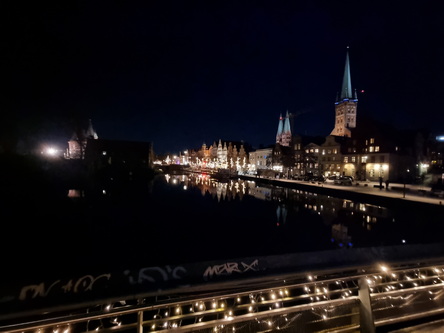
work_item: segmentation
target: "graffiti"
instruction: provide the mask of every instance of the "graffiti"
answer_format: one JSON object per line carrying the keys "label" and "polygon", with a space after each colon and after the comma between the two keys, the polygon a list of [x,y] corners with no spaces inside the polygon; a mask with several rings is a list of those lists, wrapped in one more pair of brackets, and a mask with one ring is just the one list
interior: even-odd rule
{"label": "graffiti", "polygon": [[[45,282],[35,285],[29,285],[22,288],[19,295],[19,300],[23,301],[29,298],[34,299],[38,297],[47,297],[53,289],[58,290],[62,290],[64,294],[71,293],[77,293],[89,291],[93,290],[94,285],[98,280],[103,279],[110,280],[112,274],[103,274],[96,277],[90,275],[86,275],[76,280],[70,279],[66,284],[62,285],[60,279],[54,282],[46,288]],[[55,288],[56,285],[60,285],[59,287]]]}
{"label": "graffiti", "polygon": [[57,285],[60,281],[61,280],[57,280],[49,286],[49,287],[45,292],[45,283],[43,283],[43,282],[38,285],[32,285],[23,287],[20,293],[19,298],[20,301],[26,300],[29,291],[30,295],[31,294],[30,298],[33,299],[39,296],[40,297],[46,297],[55,285]]}
{"label": "graffiti", "polygon": [[143,268],[139,270],[136,279],[132,276],[129,275],[131,271],[125,271],[124,274],[128,276],[130,284],[141,284],[147,281],[151,283],[159,282],[165,282],[171,280],[181,280],[186,270],[183,266],[179,266],[172,268],[169,266],[165,266],[165,268],[157,267],[153,267]]}
{"label": "graffiti", "polygon": [[210,278],[214,276],[214,275],[218,276],[223,275],[230,275],[233,273],[238,273],[242,274],[248,271],[257,271],[256,266],[258,265],[258,261],[256,258],[251,264],[247,264],[243,262],[239,264],[236,262],[231,262],[220,265],[210,266],[205,270],[204,275],[204,279]]}
{"label": "graffiti", "polygon": [[77,280],[78,281],[74,284],[72,280],[71,280],[66,284],[62,287],[65,293],[72,291],[75,293],[83,292],[92,290],[95,282],[96,282],[100,279],[105,278],[110,281],[111,275],[112,274],[103,274],[96,277],[95,277],[91,275],[86,275]]}

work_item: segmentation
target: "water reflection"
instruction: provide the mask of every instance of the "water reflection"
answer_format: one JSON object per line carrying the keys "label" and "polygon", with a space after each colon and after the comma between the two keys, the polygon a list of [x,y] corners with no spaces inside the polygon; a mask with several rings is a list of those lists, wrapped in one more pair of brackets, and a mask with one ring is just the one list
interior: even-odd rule
{"label": "water reflection", "polygon": [[209,195],[215,198],[219,201],[224,200],[242,199],[243,196],[246,192],[246,182],[239,180],[230,180],[226,182],[219,181],[206,174],[199,174],[184,175],[174,175],[166,174],[165,176],[166,182],[174,186],[178,185],[182,186],[184,190],[188,189],[190,186],[199,188],[201,190],[202,196]]}
{"label": "water reflection", "polygon": [[238,179],[230,179],[222,182],[203,174],[191,174],[189,175],[165,175],[166,182],[176,186],[180,184],[184,189],[198,188],[202,196],[210,196],[219,202],[224,201],[242,201],[246,196],[273,203],[275,212],[275,228],[290,229],[309,212],[320,217],[324,226],[330,227],[330,242],[339,247],[351,247],[355,245],[364,246],[406,243],[402,232],[391,234],[396,221],[395,213],[386,207],[334,197],[322,195],[309,191],[278,187],[267,185],[260,185],[253,181]]}
{"label": "water reflection", "polygon": [[[441,242],[440,216],[435,210],[420,211],[406,207],[389,207],[324,195],[306,190],[265,185],[242,179],[216,180],[207,175],[195,174],[185,175],[158,175],[148,184],[131,183],[126,186],[109,186],[67,191],[63,211],[67,214],[47,216],[45,221],[51,221],[51,238],[59,230],[61,238],[68,230],[72,242],[64,241],[66,248],[72,251],[70,265],[79,257],[88,258],[81,266],[90,265],[97,268],[98,262],[105,267],[152,265],[159,265],[258,256],[280,255],[287,253],[295,253],[376,246]],[[37,237],[33,234],[35,246],[42,243],[43,236]],[[102,255],[104,249],[112,249],[112,256]]]}

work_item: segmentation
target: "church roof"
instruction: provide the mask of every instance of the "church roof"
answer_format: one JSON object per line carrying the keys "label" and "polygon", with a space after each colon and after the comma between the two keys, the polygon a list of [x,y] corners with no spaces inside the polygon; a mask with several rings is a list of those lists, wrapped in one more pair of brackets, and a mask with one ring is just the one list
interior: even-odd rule
{"label": "church roof", "polygon": [[279,119],[277,134],[276,135],[277,137],[281,135],[283,132],[283,118],[281,113]]}
{"label": "church roof", "polygon": [[352,99],[353,97],[352,87],[351,83],[350,66],[349,57],[348,46],[347,48],[346,59],[343,78],[342,84],[342,88],[340,96],[341,100],[346,99]]}
{"label": "church roof", "polygon": [[92,120],[90,119],[89,118],[88,127],[85,133],[85,137],[87,138],[91,138],[98,139],[98,136],[92,125]]}
{"label": "church roof", "polygon": [[291,129],[289,115],[288,110],[287,110],[283,128],[283,133],[291,133]]}

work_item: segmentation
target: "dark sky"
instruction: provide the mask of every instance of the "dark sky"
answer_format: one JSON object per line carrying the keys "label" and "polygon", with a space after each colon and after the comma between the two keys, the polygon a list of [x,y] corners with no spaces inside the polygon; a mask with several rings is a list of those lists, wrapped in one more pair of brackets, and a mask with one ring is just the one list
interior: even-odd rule
{"label": "dark sky", "polygon": [[76,120],[91,118],[100,138],[153,142],[155,153],[176,152],[221,140],[245,141],[256,147],[274,143],[279,115],[288,111],[295,115],[294,130],[296,134],[329,135],[334,125],[334,103],[342,82],[347,46],[350,54],[352,88],[359,90],[358,119],[361,114],[376,117],[402,128],[425,127],[436,132],[444,132],[443,94],[444,90],[444,3],[437,1],[149,1],[2,1],[0,7],[3,16],[2,61],[4,87],[1,92],[4,133],[27,135],[39,140],[56,140],[64,146],[72,133],[71,127]]}

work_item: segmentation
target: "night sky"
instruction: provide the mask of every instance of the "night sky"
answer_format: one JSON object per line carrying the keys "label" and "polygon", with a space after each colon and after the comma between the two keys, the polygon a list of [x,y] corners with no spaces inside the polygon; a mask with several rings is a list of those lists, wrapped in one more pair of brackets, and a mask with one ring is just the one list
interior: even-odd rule
{"label": "night sky", "polygon": [[294,130],[296,134],[327,136],[334,126],[334,103],[341,86],[347,48],[350,56],[352,88],[358,91],[358,128],[360,115],[378,117],[401,128],[424,127],[436,133],[444,133],[444,80],[444,2],[435,1],[226,1],[1,1],[0,8],[2,19],[2,80],[5,86],[0,90],[2,107],[1,140],[14,138],[32,144],[48,140],[65,147],[72,134],[74,123],[90,119],[100,138],[153,142],[155,154],[173,153],[222,140],[244,141],[256,148],[274,143],[280,115],[288,111],[295,115]]}

